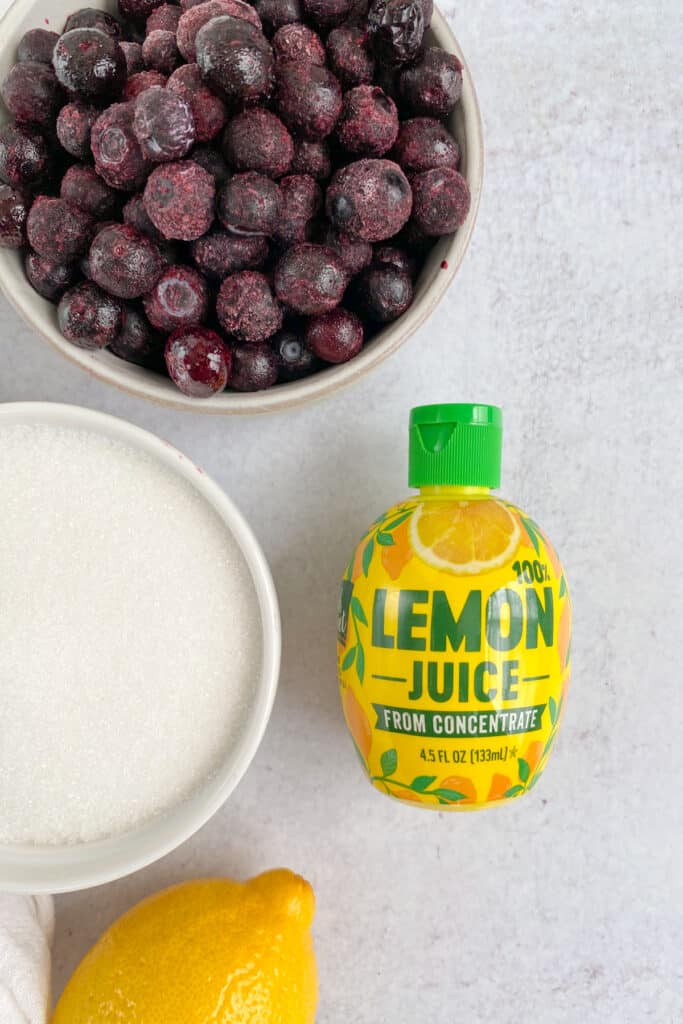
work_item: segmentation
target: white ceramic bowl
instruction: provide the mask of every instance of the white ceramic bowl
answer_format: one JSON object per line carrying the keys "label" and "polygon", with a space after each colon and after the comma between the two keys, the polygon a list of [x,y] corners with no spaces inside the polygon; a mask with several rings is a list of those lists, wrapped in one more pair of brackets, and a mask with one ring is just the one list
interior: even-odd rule
{"label": "white ceramic bowl", "polygon": [[[473,84],[461,50],[446,21],[435,8],[428,38],[459,57],[464,66],[463,96],[451,118],[449,127],[458,141],[462,152],[461,171],[468,181],[472,196],[471,209],[466,223],[453,235],[442,237],[433,249],[417,283],[414,303],[402,317],[386,327],[351,362],[325,369],[309,378],[256,393],[225,392],[207,400],[197,400],[182,395],[168,379],[119,359],[107,351],[93,353],[78,349],[63,338],[58,330],[55,307],[34,292],[25,278],[20,256],[12,251],[0,249],[0,285],[7,298],[26,322],[66,357],[97,377],[130,393],[170,407],[217,414],[254,413],[273,411],[321,398],[356,380],[397,350],[420,326],[437,306],[460,267],[469,243],[478,210],[483,174],[483,149],[481,117]],[[14,0],[0,24],[0,80],[14,62],[17,43],[27,29],[46,26],[46,16],[54,30],[60,31],[66,18],[78,5],[72,0]],[[117,12],[116,0],[88,0],[92,6]],[[0,120],[7,113],[0,109]]]}
{"label": "white ceramic bowl", "polygon": [[221,807],[247,770],[263,737],[272,709],[278,683],[281,645],[280,620],[276,593],[267,562],[248,524],[222,490],[191,460],[167,442],[123,420],[79,407],[47,403],[17,403],[0,405],[0,427],[12,424],[44,424],[87,430],[120,441],[143,452],[187,480],[216,511],[240,547],[251,575],[261,615],[262,635],[260,675],[254,680],[253,697],[239,741],[227,751],[221,768],[188,799],[144,825],[117,837],[71,846],[0,846],[0,890],[34,893],[71,891],[109,882],[154,862],[189,838]]}

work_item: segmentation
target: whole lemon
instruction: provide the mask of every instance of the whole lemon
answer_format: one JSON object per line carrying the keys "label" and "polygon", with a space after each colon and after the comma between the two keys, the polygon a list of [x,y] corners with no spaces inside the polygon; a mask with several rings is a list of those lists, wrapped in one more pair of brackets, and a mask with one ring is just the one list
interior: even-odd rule
{"label": "whole lemon", "polygon": [[310,929],[315,909],[313,890],[305,880],[287,870],[272,870],[243,884],[225,879],[187,882],[156,894],[134,907],[109,928],[76,969],[56,1008],[52,1024],[272,1024],[314,1024],[317,999],[317,972]]}

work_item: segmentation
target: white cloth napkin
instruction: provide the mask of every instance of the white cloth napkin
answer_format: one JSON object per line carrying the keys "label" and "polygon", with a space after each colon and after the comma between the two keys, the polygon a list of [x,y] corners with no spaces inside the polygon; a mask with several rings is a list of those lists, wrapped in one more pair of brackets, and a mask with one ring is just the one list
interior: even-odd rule
{"label": "white cloth napkin", "polygon": [[50,990],[51,945],[54,931],[54,905],[50,896],[25,896],[0,893],[0,1024],[46,1024],[48,1017]]}

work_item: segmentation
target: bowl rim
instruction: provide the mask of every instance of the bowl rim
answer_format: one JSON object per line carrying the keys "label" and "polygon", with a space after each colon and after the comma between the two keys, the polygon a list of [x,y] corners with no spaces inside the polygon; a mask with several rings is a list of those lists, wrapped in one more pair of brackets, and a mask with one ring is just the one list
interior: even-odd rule
{"label": "bowl rim", "polygon": [[[454,115],[460,111],[467,141],[465,174],[471,191],[471,205],[467,220],[458,231],[439,240],[435,249],[441,269],[405,314],[384,329],[381,334],[349,362],[331,367],[302,380],[278,385],[265,391],[245,393],[229,391],[201,400],[184,395],[163,377],[123,361],[120,369],[111,361],[117,358],[109,353],[91,352],[77,348],[62,337],[54,323],[48,324],[39,308],[13,290],[0,266],[0,289],[21,318],[56,350],[100,381],[112,385],[129,394],[168,408],[214,415],[252,414],[274,412],[322,399],[351,384],[381,364],[401,346],[421,327],[440,302],[462,264],[476,221],[482,189],[484,159],[482,119],[475,89],[465,57],[446,19],[435,6],[430,28],[436,42],[447,51],[456,55],[463,65],[463,92]],[[31,5],[31,0],[15,0],[0,19],[0,38],[10,38]],[[104,6],[107,0],[94,0],[96,6]]]}
{"label": "bowl rim", "polygon": [[160,859],[191,837],[220,809],[246,773],[262,740],[271,715],[279,679],[281,651],[281,623],[276,590],[266,558],[248,522],[219,485],[185,454],[166,440],[123,419],[83,407],[52,402],[19,402],[0,404],[0,427],[18,424],[45,424],[95,432],[118,440],[153,457],[178,476],[187,480],[214,509],[238,544],[251,575],[261,617],[261,662],[259,676],[254,680],[253,699],[241,734],[218,769],[188,798],[132,831],[92,842],[67,846],[0,845],[0,890],[27,893],[58,893],[88,888],[121,878]]}

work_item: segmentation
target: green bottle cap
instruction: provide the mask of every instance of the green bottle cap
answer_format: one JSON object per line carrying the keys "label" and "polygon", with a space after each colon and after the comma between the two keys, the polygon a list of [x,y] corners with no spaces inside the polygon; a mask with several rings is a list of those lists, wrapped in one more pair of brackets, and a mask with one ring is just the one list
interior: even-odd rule
{"label": "green bottle cap", "polygon": [[409,438],[409,483],[411,487],[442,486],[460,486],[496,488],[500,485],[502,441],[502,410],[495,406],[478,404],[439,404],[416,407],[411,412]]}

